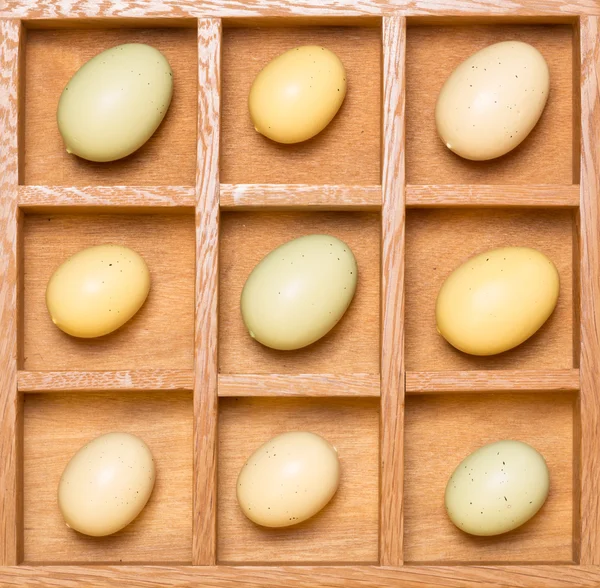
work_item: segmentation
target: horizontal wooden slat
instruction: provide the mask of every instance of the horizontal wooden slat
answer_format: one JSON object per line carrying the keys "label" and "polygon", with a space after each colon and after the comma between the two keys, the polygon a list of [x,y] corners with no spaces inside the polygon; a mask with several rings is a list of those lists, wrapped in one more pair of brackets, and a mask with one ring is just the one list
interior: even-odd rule
{"label": "horizontal wooden slat", "polygon": [[0,568],[2,587],[91,586],[98,588],[113,588],[118,585],[133,588],[147,588],[159,584],[164,587],[193,588],[200,586],[212,586],[216,588],[238,588],[242,586],[290,588],[346,588],[350,587],[371,588],[477,588],[596,588],[600,583],[600,568],[596,566],[559,565],[451,566],[411,566],[397,567],[357,566],[287,566],[283,567],[245,566],[170,566],[158,565],[32,566],[23,565]]}
{"label": "horizontal wooden slat", "polygon": [[22,392],[93,391],[105,391],[112,390],[135,391],[176,390],[193,390],[193,370],[158,370],[88,371],[18,371],[18,389]]}
{"label": "horizontal wooden slat", "polygon": [[336,396],[341,397],[353,396],[357,397],[380,396],[380,375],[361,374],[345,375],[322,374],[316,375],[303,375],[255,374],[245,375],[230,374],[219,376],[219,396],[271,396],[328,397]]}
{"label": "horizontal wooden slat", "polygon": [[339,185],[276,184],[221,184],[220,193],[221,209],[242,209],[262,208],[269,209],[284,208],[362,210],[378,210],[381,205],[381,186]]}
{"label": "horizontal wooden slat", "polygon": [[433,0],[393,0],[345,0],[326,4],[321,0],[262,0],[258,2],[241,2],[235,0],[132,0],[125,2],[118,0],[71,0],[67,2],[56,0],[4,0],[5,7],[0,11],[0,17],[16,17],[33,19],[76,18],[86,17],[115,19],[133,17],[176,18],[193,17],[249,17],[272,16],[301,17],[394,15],[417,16],[435,15],[458,16],[470,15],[495,16],[534,16],[551,15],[559,17],[582,14],[597,14],[597,4],[595,0],[511,0],[463,0],[456,2]]}
{"label": "horizontal wooden slat", "polygon": [[194,187],[164,186],[97,186],[81,187],[59,186],[20,186],[18,194],[19,207],[27,209],[39,209],[43,210],[52,207],[82,207],[86,208],[97,207],[137,208],[154,207],[193,207],[195,202]]}
{"label": "horizontal wooden slat", "polygon": [[406,372],[406,394],[433,394],[457,392],[492,392],[509,391],[513,392],[550,391],[577,391],[579,387],[579,369],[569,370],[506,370],[472,371]]}
{"label": "horizontal wooden slat", "polygon": [[407,185],[406,192],[406,206],[411,207],[451,207],[456,206],[499,207],[578,207],[580,199],[580,185]]}

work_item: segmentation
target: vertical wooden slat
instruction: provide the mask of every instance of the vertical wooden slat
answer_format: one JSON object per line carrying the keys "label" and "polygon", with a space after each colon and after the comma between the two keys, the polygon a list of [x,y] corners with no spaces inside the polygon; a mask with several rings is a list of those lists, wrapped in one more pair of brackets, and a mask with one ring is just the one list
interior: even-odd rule
{"label": "vertical wooden slat", "polygon": [[219,200],[219,141],[220,63],[222,24],[220,19],[198,19],[198,136],[196,190],[196,301],[194,403],[194,472],[192,564],[197,565],[214,565],[216,561],[216,464],[218,399],[217,378],[218,367],[217,362]]}
{"label": "vertical wooden slat", "polygon": [[581,201],[580,205],[581,251],[580,277],[581,281],[581,317],[580,394],[581,439],[580,467],[581,471],[581,512],[580,561],[581,565],[600,565],[600,335],[600,107],[600,38],[599,17],[581,17],[581,116],[582,122],[581,145]]}
{"label": "vertical wooden slat", "polygon": [[381,486],[380,519],[380,564],[388,566],[401,565],[403,558],[403,473],[404,369],[404,260],[405,226],[405,126],[404,122],[405,104],[405,90],[404,71],[406,40],[406,21],[404,17],[383,18],[383,96],[382,231],[382,287],[381,396]]}
{"label": "vertical wooden slat", "polygon": [[18,101],[21,25],[19,20],[0,20],[0,426],[0,565],[17,565],[22,558],[22,529],[21,502],[22,498],[21,429],[21,404],[17,390],[18,266],[18,227],[19,215],[17,203],[18,168]]}

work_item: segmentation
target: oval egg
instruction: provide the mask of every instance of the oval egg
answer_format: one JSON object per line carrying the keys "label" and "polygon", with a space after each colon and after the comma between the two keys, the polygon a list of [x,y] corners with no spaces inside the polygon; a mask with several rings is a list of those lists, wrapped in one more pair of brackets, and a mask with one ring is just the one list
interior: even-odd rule
{"label": "oval egg", "polygon": [[268,527],[284,527],[299,523],[315,515],[330,501],[338,488],[340,477],[340,465],[336,449],[327,441],[318,435],[308,432],[289,432],[274,437],[254,452],[240,471],[237,482],[237,496],[241,509],[248,518],[257,524]]}
{"label": "oval egg", "polygon": [[551,260],[537,250],[523,247],[508,247],[489,251],[471,258],[451,273],[442,286],[438,295],[436,305],[436,317],[438,332],[454,347],[466,353],[483,356],[497,354],[516,347],[530,337],[542,326],[552,313],[556,305],[559,293],[559,274]]}
{"label": "oval egg", "polygon": [[173,88],[172,71],[167,60],[161,52],[149,45],[135,43],[116,46],[97,55],[84,64],[72,77],[63,91],[58,104],[57,123],[68,152],[90,161],[107,162],[126,157],[141,147],[154,133],[162,121],[170,105]]}
{"label": "oval egg", "polygon": [[146,504],[153,490],[155,479],[155,469],[153,457],[149,449],[142,439],[128,433],[112,432],[93,439],[76,453],[68,463],[61,477],[58,489],[58,504],[67,526],[86,535],[95,536],[106,536],[118,531],[126,526],[137,517]]}
{"label": "oval egg", "polygon": [[438,133],[445,145],[456,154],[471,160],[487,160],[502,156],[520,144],[527,136],[538,122],[547,101],[549,90],[549,71],[546,61],[539,51],[529,44],[517,41],[506,41],[489,46],[472,55],[455,69],[442,87],[436,105],[435,116]]}
{"label": "oval egg", "polygon": [[533,517],[543,505],[548,495],[550,482],[548,469],[544,457],[532,447],[522,442],[510,440],[506,440],[486,445],[473,452],[459,464],[448,481],[445,494],[445,502],[447,513],[454,524],[460,529],[472,535],[487,536],[502,534],[517,528]]}
{"label": "oval egg", "polygon": [[357,264],[350,247],[337,238],[326,235],[308,235],[287,242],[271,252],[253,269],[244,286],[241,297],[241,310],[244,322],[251,336],[264,345],[278,350],[293,350],[309,345],[327,334],[339,321],[352,301],[357,283]]}
{"label": "oval egg", "polygon": [[150,286],[150,276],[148,268],[142,257],[131,249],[116,245],[99,245],[80,251],[64,262],[54,273],[48,283],[46,291],[46,304],[52,320],[56,326],[69,335],[84,338],[98,337],[109,333],[119,328],[135,315],[147,298]]}
{"label": "oval egg", "polygon": [[257,75],[251,87],[249,97],[249,109],[252,122],[259,133],[277,142],[289,144],[307,140],[319,133],[330,123],[342,105],[346,92],[346,73],[342,63],[335,53],[323,47],[317,46],[301,46],[285,52],[268,63]]}

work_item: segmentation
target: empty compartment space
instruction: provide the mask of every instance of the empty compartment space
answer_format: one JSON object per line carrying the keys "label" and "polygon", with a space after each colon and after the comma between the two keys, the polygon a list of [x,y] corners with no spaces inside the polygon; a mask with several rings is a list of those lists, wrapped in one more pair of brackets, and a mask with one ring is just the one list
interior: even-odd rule
{"label": "empty compartment space", "polygon": [[[243,373],[285,374],[334,373],[338,374],[361,373],[379,374],[380,218],[379,213],[365,213],[242,212],[222,214],[220,244],[219,373]],[[256,265],[272,250],[293,239],[310,234],[328,234],[340,239],[350,246],[358,264],[358,281],[356,293],[348,309],[336,326],[321,339],[309,346],[294,351],[281,351],[265,347],[250,336],[243,322],[240,307],[241,293],[246,280]]]}
{"label": "empty compartment space", "polygon": [[[184,214],[65,214],[26,215],[23,228],[23,323],[22,338],[23,354],[21,370],[85,370],[150,369],[154,368],[193,369],[194,339],[195,226],[192,210]],[[134,317],[117,330],[105,336],[88,339],[77,338],[66,334],[54,325],[46,306],[45,294],[48,281],[56,269],[72,255],[85,248],[103,244],[116,244],[131,248],[142,256],[149,268],[151,281],[150,292],[144,304]]]}
{"label": "empty compartment space", "polygon": [[[577,58],[573,24],[515,24],[490,20],[488,24],[464,23],[457,19],[446,25],[418,26],[423,22],[408,27],[406,54],[406,175],[408,184],[570,184],[578,182],[578,163],[574,164],[579,152],[578,132],[574,132],[574,115],[579,110],[574,106],[578,100],[578,82],[573,65]],[[530,44],[540,51],[548,64],[550,73],[550,92],[544,112],[529,136],[514,150],[497,159],[485,161],[469,161],[451,152],[438,136],[435,121],[435,105],[443,84],[457,66],[474,53],[492,44],[511,40],[523,41]]]}
{"label": "empty compartment space", "polygon": [[[575,395],[534,393],[530,394],[469,394],[418,396],[407,397],[405,419],[404,553],[405,563],[423,563],[567,563],[573,560],[574,502],[577,494],[574,490],[574,434]],[[454,470],[464,458],[483,445],[505,439],[518,440],[529,444],[542,454],[547,463],[550,476],[550,493],[540,511],[524,525],[506,534],[487,537],[472,536],[459,530],[448,517],[444,503],[446,485]]]}
{"label": "empty compartment space", "polygon": [[[306,26],[225,28],[223,34],[221,100],[221,150],[220,174],[222,183],[343,184],[380,184],[381,36],[380,25],[371,27],[359,26]],[[318,45],[333,51],[341,60],[346,71],[347,93],[341,108],[331,122],[321,133],[302,143],[286,145],[273,142],[255,131],[248,111],[248,96],[254,78],[271,60],[288,50],[303,45]]]}
{"label": "empty compartment space", "polygon": [[[24,143],[21,153],[21,183],[35,185],[194,185],[196,164],[197,88],[197,32],[194,28],[137,28],[33,29],[27,30],[25,48],[25,89],[22,106]],[[56,116],[60,95],[70,79],[87,61],[102,51],[124,43],[143,43],[153,46],[165,55],[173,71],[173,98],[166,115],[157,131],[140,149],[124,159],[106,163],[91,162],[68,154],[58,128]]]}
{"label": "empty compartment space", "polygon": [[[516,369],[568,369],[578,366],[574,356],[574,338],[578,337],[579,325],[574,325],[573,293],[575,224],[573,210],[491,209],[414,209],[407,212],[406,231],[406,330],[405,351],[406,369],[412,371]],[[440,288],[452,271],[473,256],[491,249],[508,246],[522,246],[534,248],[545,254],[556,265],[560,278],[560,293],[554,312],[536,334],[516,348],[498,355],[483,357],[469,355],[454,348],[437,332],[435,312],[436,301]]]}
{"label": "empty compartment space", "polygon": [[[178,392],[120,393],[62,393],[24,395],[24,563],[130,563],[191,562],[192,538],[192,449],[193,409],[191,392]],[[138,517],[121,531],[107,537],[89,537],[67,527],[57,504],[57,490],[62,472],[73,455],[88,442],[98,436],[115,431],[126,432],[140,437],[152,452],[156,468],[156,482],[150,499]]]}
{"label": "empty compartment space", "polygon": [[[376,399],[221,398],[219,402],[218,465],[218,563],[263,563],[354,562],[375,563],[378,559],[379,451],[379,405]],[[338,490],[328,505],[314,517],[300,524],[285,528],[267,528],[258,526],[245,517],[238,504],[236,494],[236,480],[241,468],[253,452],[276,435],[290,431],[308,431],[320,435],[337,448],[341,466],[341,480]]]}

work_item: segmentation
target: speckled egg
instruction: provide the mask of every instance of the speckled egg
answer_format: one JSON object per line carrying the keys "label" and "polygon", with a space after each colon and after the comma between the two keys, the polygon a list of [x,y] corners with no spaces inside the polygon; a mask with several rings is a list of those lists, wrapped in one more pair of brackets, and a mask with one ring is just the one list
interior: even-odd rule
{"label": "speckled egg", "polygon": [[527,443],[511,440],[503,440],[483,446],[472,453],[462,461],[454,471],[447,484],[445,495],[446,510],[452,522],[461,530],[472,535],[491,536],[508,532],[522,525],[534,516],[540,509],[548,496],[550,481],[548,468],[542,455]]}
{"label": "speckled egg", "polygon": [[74,455],[67,465],[61,477],[58,489],[58,504],[67,526],[81,533],[92,536],[105,536],[115,533],[133,521],[143,509],[151,495],[155,481],[155,467],[153,457],[148,447],[143,440],[131,434],[120,432],[112,432],[91,440]]}
{"label": "speckled egg", "polygon": [[274,437],[259,448],[250,456],[240,472],[237,482],[237,496],[240,507],[245,515],[256,524],[268,527],[283,527],[297,524],[313,516],[323,508],[333,497],[338,487],[340,479],[340,466],[337,451],[328,441],[316,434],[308,432],[289,432]]}
{"label": "speckled egg", "polygon": [[471,160],[489,160],[503,155],[515,148],[524,140],[538,122],[547,101],[550,85],[549,70],[545,59],[537,49],[527,43],[516,41],[507,41],[488,46],[474,54],[458,66],[447,79],[440,92],[436,105],[435,116],[438,133],[445,145],[456,154]]}

